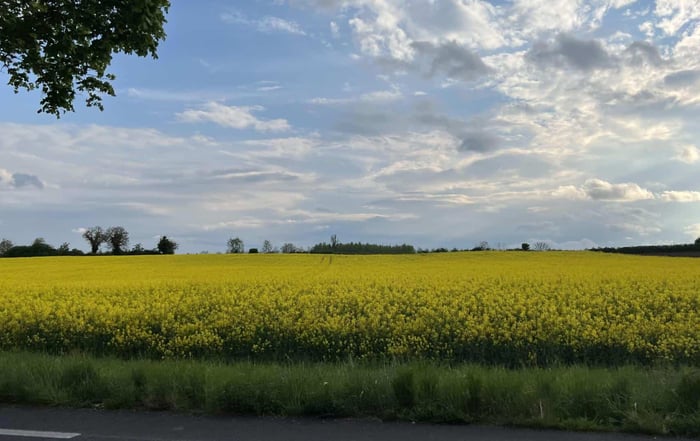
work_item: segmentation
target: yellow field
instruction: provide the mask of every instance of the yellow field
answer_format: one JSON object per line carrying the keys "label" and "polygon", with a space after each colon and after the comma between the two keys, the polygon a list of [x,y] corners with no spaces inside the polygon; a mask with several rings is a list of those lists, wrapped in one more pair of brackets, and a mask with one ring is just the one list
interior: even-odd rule
{"label": "yellow field", "polygon": [[504,363],[510,365],[584,361],[614,364],[663,360],[700,365],[700,259],[622,256],[582,252],[473,252],[401,256],[243,255],[84,257],[0,259],[0,347],[64,352],[77,351],[123,356],[285,359],[324,359],[412,357]]}

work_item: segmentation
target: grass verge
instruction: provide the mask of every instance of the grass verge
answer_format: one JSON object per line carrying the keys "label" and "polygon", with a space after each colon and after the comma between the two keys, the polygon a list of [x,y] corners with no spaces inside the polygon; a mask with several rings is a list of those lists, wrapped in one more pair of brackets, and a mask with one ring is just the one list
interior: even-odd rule
{"label": "grass verge", "polygon": [[185,411],[195,413],[343,417],[363,417],[449,423],[480,423],[583,430],[622,431],[696,436],[700,435],[700,372],[697,368],[645,367],[597,368],[580,366],[513,369],[467,365],[450,366],[424,362],[375,364],[341,363],[291,364],[240,362],[226,364],[207,361],[178,361],[120,360],[79,355],[59,356],[29,353],[0,352],[0,402],[8,404],[44,405]]}

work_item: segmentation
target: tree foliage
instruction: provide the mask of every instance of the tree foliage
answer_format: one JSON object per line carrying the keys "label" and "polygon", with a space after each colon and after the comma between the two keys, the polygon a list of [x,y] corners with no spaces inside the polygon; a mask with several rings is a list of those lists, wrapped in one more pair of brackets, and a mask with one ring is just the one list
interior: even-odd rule
{"label": "tree foliage", "polygon": [[129,242],[129,235],[127,231],[121,226],[111,227],[106,230],[106,242],[110,248],[112,253],[116,255],[123,254],[127,247]]}
{"label": "tree foliage", "polygon": [[157,59],[157,48],[160,41],[165,39],[164,23],[170,2],[165,0],[4,0],[0,4],[0,63],[9,76],[9,85],[13,87],[16,93],[21,89],[31,90],[40,89],[43,95],[39,111],[59,116],[63,112],[74,110],[73,102],[77,92],[86,94],[86,106],[95,106],[102,110],[102,95],[116,95],[111,83],[116,77],[106,71],[116,53],[135,54],[141,57],[151,56]]}
{"label": "tree foliage", "polygon": [[90,245],[92,254],[97,254],[101,245],[106,242],[107,238],[106,232],[99,226],[95,226],[87,229],[83,232],[82,236]]}
{"label": "tree foliage", "polygon": [[157,244],[157,248],[160,254],[174,254],[176,249],[178,248],[178,244],[175,242],[167,238],[167,236],[162,236]]}
{"label": "tree foliage", "polygon": [[14,246],[13,242],[11,240],[3,238],[0,242],[0,256],[2,256],[10,249]]}
{"label": "tree foliage", "polygon": [[236,238],[230,238],[227,242],[227,253],[237,254],[242,253],[244,253],[245,250],[243,240],[238,237],[234,237]]}
{"label": "tree foliage", "polygon": [[341,254],[412,254],[416,253],[415,248],[411,245],[404,244],[400,245],[385,245],[355,242],[341,243],[337,239],[333,240],[335,236],[331,236],[331,243],[327,243],[323,242],[315,245],[311,248],[310,252],[320,254],[332,254],[336,253]]}
{"label": "tree foliage", "polygon": [[69,243],[65,242],[57,249],[46,242],[44,238],[38,237],[33,241],[31,245],[25,246],[12,246],[0,255],[4,257],[37,257],[52,256],[83,255],[83,252],[77,249],[70,249]]}

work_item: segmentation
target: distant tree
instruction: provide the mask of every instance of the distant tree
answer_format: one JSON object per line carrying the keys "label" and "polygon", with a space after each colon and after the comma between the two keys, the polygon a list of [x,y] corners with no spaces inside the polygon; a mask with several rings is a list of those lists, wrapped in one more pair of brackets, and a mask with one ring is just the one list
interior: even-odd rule
{"label": "distant tree", "polygon": [[489,243],[486,241],[481,241],[478,245],[473,248],[472,247],[472,251],[485,251],[490,249],[489,247]]}
{"label": "distant tree", "polygon": [[230,238],[227,243],[227,253],[237,254],[242,253],[244,253],[245,250],[243,241],[238,237],[234,237],[236,238]]}
{"label": "distant tree", "polygon": [[92,254],[97,254],[101,245],[106,242],[107,238],[106,232],[99,226],[86,229],[81,236],[86,239],[90,245]]}
{"label": "distant tree", "polygon": [[14,246],[13,242],[11,240],[3,238],[0,242],[0,256],[4,255],[8,250]]}
{"label": "distant tree", "polygon": [[547,251],[551,250],[551,246],[546,242],[540,241],[534,244],[534,249],[537,251]]}
{"label": "distant tree", "polygon": [[57,251],[59,255],[66,255],[70,254],[70,244],[67,242],[65,242],[61,244],[57,250]]}
{"label": "distant tree", "polygon": [[250,248],[248,252],[250,254],[258,254],[259,252],[260,251],[256,248]]}
{"label": "distant tree", "polygon": [[330,238],[330,245],[333,250],[335,250],[337,247],[339,243],[338,238],[337,240],[337,235],[333,234]]}
{"label": "distant tree", "polygon": [[14,246],[7,250],[3,255],[5,257],[23,257],[46,256],[54,256],[58,254],[56,249],[47,243],[43,238],[40,237],[35,239],[31,245],[27,246]]}
{"label": "distant tree", "polygon": [[274,248],[272,244],[269,240],[265,240],[263,243],[262,249],[262,253],[270,253],[274,252]]}
{"label": "distant tree", "polygon": [[694,241],[695,246],[700,247],[700,237],[698,237],[695,241],[695,243]]}
{"label": "distant tree", "polygon": [[106,242],[114,255],[123,254],[127,247],[129,242],[129,235],[127,231],[121,226],[107,228],[105,233],[106,237]]}
{"label": "distant tree", "polygon": [[521,245],[521,249],[524,251],[529,251],[530,249],[530,244],[528,243],[522,243]]}
{"label": "distant tree", "polygon": [[162,236],[159,241],[157,245],[157,250],[162,254],[174,254],[176,249],[178,248],[178,244],[175,242],[169,239],[165,236]]}
{"label": "distant tree", "polygon": [[286,243],[282,245],[281,250],[282,253],[296,253],[298,250],[296,246],[294,244],[290,243]]}
{"label": "distant tree", "polygon": [[132,254],[143,254],[147,251],[146,250],[142,245],[141,243],[136,243],[138,244],[134,245],[130,252]]}

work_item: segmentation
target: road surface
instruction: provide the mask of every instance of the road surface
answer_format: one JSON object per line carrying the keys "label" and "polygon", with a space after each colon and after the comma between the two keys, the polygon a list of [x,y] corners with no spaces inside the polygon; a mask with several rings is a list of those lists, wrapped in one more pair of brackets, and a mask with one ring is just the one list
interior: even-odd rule
{"label": "road surface", "polygon": [[77,410],[50,408],[0,407],[0,441],[33,441],[64,439],[76,441],[221,441],[225,440],[246,441],[408,441],[516,441],[649,441],[657,438],[646,436],[592,433],[577,433],[460,425],[436,425],[393,422],[389,423],[371,420],[337,419],[231,417],[208,417],[156,412],[112,411],[81,409]]}

